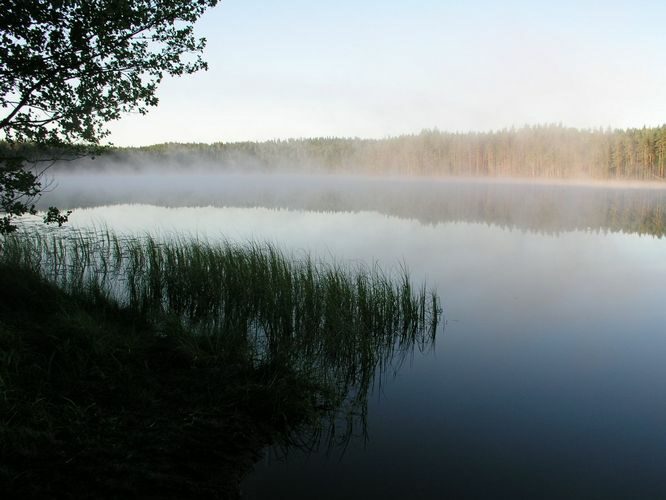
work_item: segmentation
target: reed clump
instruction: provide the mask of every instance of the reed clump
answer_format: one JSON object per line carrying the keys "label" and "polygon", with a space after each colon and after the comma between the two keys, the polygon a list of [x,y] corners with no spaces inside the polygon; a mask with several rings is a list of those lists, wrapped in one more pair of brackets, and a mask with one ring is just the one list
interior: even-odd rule
{"label": "reed clump", "polygon": [[314,261],[308,255],[299,259],[286,256],[271,244],[217,244],[194,239],[159,240],[151,236],[122,237],[108,231],[94,233],[71,231],[66,233],[28,232],[5,238],[0,253],[0,263],[32,270],[66,292],[111,300],[157,323],[208,337],[224,348],[240,350],[257,364],[290,363],[294,366],[305,365],[345,372],[351,383],[358,383],[359,366],[370,369],[394,356],[400,350],[427,346],[434,338],[441,312],[438,296],[422,287],[415,290],[405,268],[396,276],[388,275],[376,266],[347,268],[340,265]]}
{"label": "reed clump", "polygon": [[216,243],[192,239],[159,239],[152,237],[122,237],[109,231],[23,232],[5,236],[0,242],[0,433],[0,480],[9,483],[9,491],[30,495],[75,494],[76,487],[116,497],[168,484],[163,496],[234,496],[240,476],[251,467],[259,449],[279,438],[284,444],[295,438],[293,430],[307,424],[317,436],[332,440],[334,435],[316,426],[328,418],[334,423],[341,411],[364,422],[368,393],[377,377],[413,351],[432,346],[442,310],[437,295],[413,286],[405,269],[392,276],[375,267],[349,267],[285,255],[273,245]]}

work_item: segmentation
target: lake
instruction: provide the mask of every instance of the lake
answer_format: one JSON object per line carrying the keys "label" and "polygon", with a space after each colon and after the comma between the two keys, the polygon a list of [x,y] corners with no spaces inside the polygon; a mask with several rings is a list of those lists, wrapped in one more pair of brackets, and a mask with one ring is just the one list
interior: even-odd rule
{"label": "lake", "polygon": [[369,398],[367,421],[344,446],[328,446],[323,442],[313,449],[269,449],[242,486],[244,498],[658,498],[666,492],[666,242],[666,189],[652,188],[453,180],[281,175],[135,174],[71,174],[56,176],[58,186],[40,202],[74,208],[72,227],[106,226],[120,233],[186,234],[210,240],[271,241],[295,256],[307,252],[322,259],[348,264],[378,264],[385,269],[407,268],[415,282],[437,289],[442,301],[446,323],[432,349],[414,352],[398,368],[380,378]]}

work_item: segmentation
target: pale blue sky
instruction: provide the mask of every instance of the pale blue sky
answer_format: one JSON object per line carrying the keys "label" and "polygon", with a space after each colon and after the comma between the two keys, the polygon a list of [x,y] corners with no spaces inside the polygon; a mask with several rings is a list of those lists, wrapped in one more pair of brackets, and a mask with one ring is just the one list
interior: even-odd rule
{"label": "pale blue sky", "polygon": [[662,0],[565,0],[557,2],[472,0],[462,1],[403,0],[318,2],[301,0],[226,0],[205,15],[197,26],[197,33],[209,39],[205,55],[210,71],[176,79],[166,79],[159,88],[160,104],[146,116],[130,115],[112,125],[111,141],[119,145],[137,145],[168,141],[207,142],[322,136],[384,137],[436,127],[448,131],[486,130],[528,124],[559,122],[576,127],[627,127],[666,124],[666,2]]}

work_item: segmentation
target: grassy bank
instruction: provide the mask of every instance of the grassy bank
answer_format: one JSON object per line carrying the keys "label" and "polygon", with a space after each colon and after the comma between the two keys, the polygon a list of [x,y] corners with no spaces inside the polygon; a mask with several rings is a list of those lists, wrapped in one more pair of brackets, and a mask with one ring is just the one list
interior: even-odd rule
{"label": "grassy bank", "polygon": [[240,478],[250,469],[263,445],[279,440],[287,443],[294,430],[317,423],[340,410],[363,414],[368,391],[380,369],[397,362],[414,347],[431,344],[440,312],[437,297],[413,288],[407,276],[388,277],[376,269],[350,269],[286,257],[270,246],[215,245],[191,241],[160,242],[150,238],[121,239],[109,233],[95,235],[69,232],[47,236],[36,232],[4,238],[0,254],[0,445],[2,487],[13,493],[34,496],[75,496],[235,497]]}

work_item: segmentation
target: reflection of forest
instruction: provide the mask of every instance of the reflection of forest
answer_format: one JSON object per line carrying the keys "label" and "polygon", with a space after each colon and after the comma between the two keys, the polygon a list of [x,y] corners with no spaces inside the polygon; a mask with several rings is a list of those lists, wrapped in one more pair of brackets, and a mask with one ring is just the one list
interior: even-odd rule
{"label": "reflection of forest", "polygon": [[611,231],[654,235],[661,237],[666,233],[666,190],[631,190],[588,187],[547,186],[543,185],[520,186],[488,183],[484,184],[433,184],[413,190],[407,189],[389,196],[382,202],[385,212],[397,216],[415,218],[426,223],[453,222],[475,222],[546,233],[555,233],[574,230]]}
{"label": "reflection of forest", "polygon": [[208,206],[261,207],[321,211],[374,211],[398,217],[416,219],[424,223],[465,222],[483,223],[525,230],[550,233],[575,230],[607,231],[646,234],[660,237],[666,235],[666,190],[573,185],[523,184],[506,182],[454,181],[415,179],[406,180],[349,176],[247,175],[175,176],[165,181],[163,176],[110,176],[95,183],[99,187],[92,191],[75,182],[74,178],[63,178],[57,190],[51,192],[45,202],[70,207],[80,207],[133,202],[170,206]]}
{"label": "reflection of forest", "polygon": [[468,222],[483,223],[538,232],[553,233],[575,230],[605,231],[647,234],[661,237],[666,234],[666,190],[615,189],[535,185],[527,186],[485,183],[427,183],[423,182],[405,183],[371,181],[373,189],[327,189],[318,194],[310,193],[303,199],[260,196],[262,204],[266,206],[329,211],[350,211],[371,210],[398,217],[416,219],[424,223]]}
{"label": "reflection of forest", "polygon": [[510,228],[549,233],[578,230],[608,231],[656,235],[660,237],[666,234],[666,190],[650,190],[536,185],[522,186],[508,184],[472,183],[367,181],[368,185],[354,187],[332,186],[318,193],[312,192],[293,198],[276,194],[260,193],[257,202],[264,206],[326,211],[354,211],[369,210],[403,218],[412,218],[424,223],[469,222],[491,224]]}

